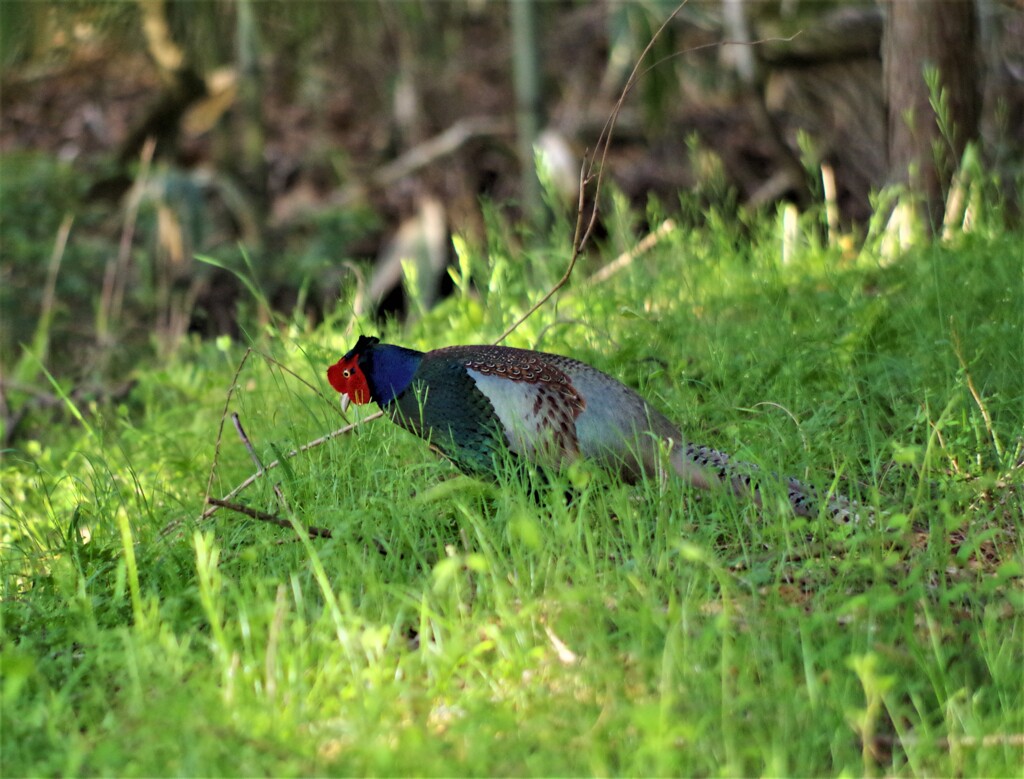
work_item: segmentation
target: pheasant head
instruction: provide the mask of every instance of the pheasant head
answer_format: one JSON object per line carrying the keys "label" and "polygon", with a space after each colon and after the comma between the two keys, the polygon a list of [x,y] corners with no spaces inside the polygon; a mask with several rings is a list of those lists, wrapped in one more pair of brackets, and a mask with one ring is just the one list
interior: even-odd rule
{"label": "pheasant head", "polygon": [[423,353],[401,347],[383,344],[376,337],[360,336],[355,346],[336,363],[328,368],[327,375],[331,386],[341,394],[341,403],[344,411],[353,402],[358,405],[375,402],[382,407],[386,406],[407,389],[419,364]]}
{"label": "pheasant head", "polygon": [[364,370],[360,365],[360,359],[380,340],[372,337],[360,336],[357,344],[336,363],[328,368],[327,375],[329,381],[333,388],[341,394],[341,403],[343,412],[351,402],[361,405],[370,402],[371,396],[369,385]]}

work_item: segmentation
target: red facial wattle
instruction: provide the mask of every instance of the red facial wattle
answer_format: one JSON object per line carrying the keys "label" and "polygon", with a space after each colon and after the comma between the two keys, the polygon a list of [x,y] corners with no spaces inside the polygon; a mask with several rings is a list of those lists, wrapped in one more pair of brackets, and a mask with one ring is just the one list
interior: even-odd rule
{"label": "red facial wattle", "polygon": [[327,375],[329,382],[335,390],[345,396],[358,405],[370,402],[370,393],[366,377],[358,365],[358,357],[353,357],[349,359],[343,359],[328,368]]}

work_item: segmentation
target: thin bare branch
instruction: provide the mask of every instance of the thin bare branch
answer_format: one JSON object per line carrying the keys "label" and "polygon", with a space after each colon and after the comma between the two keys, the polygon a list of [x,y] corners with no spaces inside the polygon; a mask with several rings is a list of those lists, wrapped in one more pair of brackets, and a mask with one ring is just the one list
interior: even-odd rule
{"label": "thin bare branch", "polygon": [[[204,504],[208,502],[211,493],[219,458],[224,425],[227,418],[231,399],[237,386],[240,374],[249,357],[253,351],[252,347],[248,347],[237,367],[231,381],[225,400],[215,442],[215,449],[204,497]],[[172,526],[168,526],[164,531],[165,534]]]}
{"label": "thin bare branch", "polygon": [[[799,31],[789,36],[775,36],[745,41],[727,39],[715,41],[689,47],[684,50],[671,53],[655,61],[641,71],[639,77],[641,78],[664,63],[683,56],[709,49],[727,46],[734,46],[738,47],[747,46],[753,47],[771,43],[786,43],[794,41],[801,35],[803,31]],[[681,10],[682,6],[676,11]]]}
{"label": "thin bare branch", "polygon": [[262,472],[264,469],[262,463],[242,425],[239,414],[232,411],[231,418],[238,435],[249,454],[256,467],[258,472]]}
{"label": "thin bare branch", "polygon": [[[666,28],[689,1],[683,0],[665,20],[655,33],[639,56],[599,137],[594,154],[584,160],[581,168],[577,217],[570,260],[562,277],[528,310],[493,342],[499,344],[553,297],[568,281],[583,250],[589,241],[597,222],[605,165],[609,151],[615,125],[626,98],[638,79],[642,63]],[[585,190],[590,181],[594,181],[594,197],[589,216],[585,220]]]}
{"label": "thin bare branch", "polygon": [[[373,414],[312,441],[298,448],[287,453],[282,459],[289,459],[319,446],[332,439],[348,433],[360,426],[383,416],[383,412],[379,411]],[[281,464],[281,459],[268,463],[262,471],[254,473],[238,485],[225,496],[222,500],[229,500],[251,485],[267,473]],[[212,506],[201,514],[199,520],[206,520],[216,512],[219,505],[207,496],[206,502]]]}
{"label": "thin bare branch", "polygon": [[661,225],[642,239],[633,247],[620,255],[614,260],[598,270],[587,279],[587,284],[595,284],[603,282],[631,264],[636,258],[650,250],[663,238],[676,229],[676,222],[672,219],[666,219]]}
{"label": "thin bare branch", "polygon": [[[268,354],[258,350],[253,350],[263,359],[299,381],[326,401],[330,402],[330,399],[322,393],[318,387],[314,385],[302,376],[287,366]],[[342,417],[347,419],[344,414],[340,411],[340,407],[335,403],[330,403],[333,407],[338,408],[340,414],[342,413]]]}
{"label": "thin bare branch", "polygon": [[[244,505],[215,498],[209,498],[208,503],[217,508],[226,508],[254,519],[272,524],[287,529],[293,529],[293,524],[290,520],[256,509]],[[303,528],[309,533],[310,538],[333,538],[331,530],[314,526],[307,526]]]}

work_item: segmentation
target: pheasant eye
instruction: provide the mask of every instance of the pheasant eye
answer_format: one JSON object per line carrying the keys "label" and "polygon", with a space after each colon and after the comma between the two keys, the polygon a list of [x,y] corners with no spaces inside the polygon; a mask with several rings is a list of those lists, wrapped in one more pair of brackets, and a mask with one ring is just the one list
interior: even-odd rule
{"label": "pheasant eye", "polygon": [[345,369],[342,374],[345,379],[350,378],[353,372],[349,369]]}

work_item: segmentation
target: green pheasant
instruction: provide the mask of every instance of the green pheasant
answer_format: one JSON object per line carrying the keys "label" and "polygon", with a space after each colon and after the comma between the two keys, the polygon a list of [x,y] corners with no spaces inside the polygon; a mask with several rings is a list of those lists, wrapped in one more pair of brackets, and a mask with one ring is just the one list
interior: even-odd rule
{"label": "green pheasant", "polygon": [[[464,472],[475,475],[493,475],[498,464],[510,456],[557,468],[584,456],[629,482],[658,473],[665,446],[672,469],[690,484],[705,489],[725,486],[760,503],[760,483],[771,477],[752,465],[735,462],[725,453],[686,441],[677,426],[626,385],[593,367],[569,357],[499,346],[455,346],[424,352],[382,343],[377,338],[361,336],[352,350],[328,369],[328,380],[341,395],[343,405],[375,402],[400,426],[434,444]],[[815,490],[793,478],[783,479],[793,513],[812,518],[823,512],[838,523],[859,520],[858,506],[843,496],[830,495],[822,505]]]}

